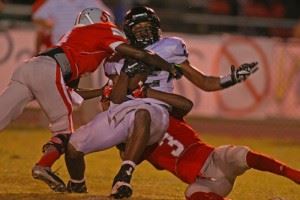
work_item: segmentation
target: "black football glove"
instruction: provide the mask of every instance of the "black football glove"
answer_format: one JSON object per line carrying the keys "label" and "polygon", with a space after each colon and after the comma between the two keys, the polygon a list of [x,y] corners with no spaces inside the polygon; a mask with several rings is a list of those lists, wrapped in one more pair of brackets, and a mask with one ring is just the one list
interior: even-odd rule
{"label": "black football glove", "polygon": [[151,68],[147,66],[147,65],[140,61],[138,61],[134,59],[130,58],[126,58],[124,62],[124,64],[121,70],[122,72],[126,73],[129,77],[133,77],[136,74],[145,73],[149,73],[151,69]]}
{"label": "black football glove", "polygon": [[221,77],[220,81],[220,85],[224,88],[226,88],[236,84],[237,83],[241,82],[247,79],[250,75],[254,73],[258,70],[258,65],[257,67],[258,62],[253,62],[251,63],[245,63],[236,68],[232,65],[231,68],[231,74]]}

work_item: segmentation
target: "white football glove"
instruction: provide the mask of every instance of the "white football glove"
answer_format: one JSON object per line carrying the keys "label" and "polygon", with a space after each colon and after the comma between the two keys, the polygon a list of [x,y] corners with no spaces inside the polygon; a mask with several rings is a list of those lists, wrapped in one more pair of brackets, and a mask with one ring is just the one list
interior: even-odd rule
{"label": "white football glove", "polygon": [[251,63],[245,63],[236,68],[232,65],[231,68],[231,74],[229,74],[225,76],[220,78],[220,85],[224,88],[234,85],[247,79],[250,75],[254,73],[258,70],[258,65],[257,67],[258,62],[253,62]]}

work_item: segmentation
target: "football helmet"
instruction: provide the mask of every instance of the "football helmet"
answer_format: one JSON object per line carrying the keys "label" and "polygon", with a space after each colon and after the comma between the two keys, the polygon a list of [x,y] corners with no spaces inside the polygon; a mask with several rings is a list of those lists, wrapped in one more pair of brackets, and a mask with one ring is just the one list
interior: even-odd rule
{"label": "football helmet", "polygon": [[[137,7],[133,8],[126,13],[124,21],[124,25],[123,28],[125,33],[131,44],[132,45],[138,48],[145,48],[145,47],[154,43],[160,39],[160,20],[159,18],[154,11],[154,10],[148,7],[142,6]],[[133,27],[142,22],[149,22],[151,26],[141,29],[140,32],[142,32],[143,37],[138,37],[136,32],[133,31]]]}
{"label": "football helmet", "polygon": [[81,24],[82,25],[86,25],[103,22],[110,22],[111,20],[111,15],[107,11],[99,9],[100,8],[87,8],[83,10],[82,10],[77,17],[75,23],[75,25]]}

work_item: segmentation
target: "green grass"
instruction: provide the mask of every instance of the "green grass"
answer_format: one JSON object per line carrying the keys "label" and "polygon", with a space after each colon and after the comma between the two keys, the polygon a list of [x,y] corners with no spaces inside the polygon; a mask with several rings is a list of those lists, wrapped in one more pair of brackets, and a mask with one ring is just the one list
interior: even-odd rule
{"label": "green grass", "polygon": [[[52,200],[56,199],[73,200],[101,200],[106,198],[110,191],[112,180],[119,167],[120,161],[117,150],[113,149],[103,152],[95,153],[86,157],[87,168],[86,175],[89,193],[84,195],[68,194],[58,194],[54,193],[42,183],[31,178],[31,168],[41,155],[41,147],[47,140],[50,136],[47,130],[43,129],[23,128],[25,129],[8,129],[0,134],[0,199],[11,200],[15,199],[34,200]],[[287,179],[267,173],[263,173],[254,170],[250,170],[246,173],[237,179],[235,186],[229,197],[238,200],[266,200],[276,196],[284,198],[286,200],[300,200],[300,187]],[[184,199],[184,192],[186,185],[180,182],[177,178],[165,171],[157,171],[147,163],[143,163],[135,172],[133,180],[134,194],[132,199],[143,200],[177,200]],[[216,136],[204,134],[203,139],[213,145],[229,144],[241,144],[249,146],[255,150],[263,152],[283,161],[294,167],[300,168],[300,143],[292,140],[288,140],[282,141],[279,139],[232,137],[228,136]],[[59,174],[66,182],[68,178],[63,158],[55,164],[54,169],[59,169]]]}

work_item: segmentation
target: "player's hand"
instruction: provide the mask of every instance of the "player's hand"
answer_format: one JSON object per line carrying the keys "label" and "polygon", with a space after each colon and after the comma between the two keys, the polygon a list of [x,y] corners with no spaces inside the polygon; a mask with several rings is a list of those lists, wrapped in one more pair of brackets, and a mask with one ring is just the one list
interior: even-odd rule
{"label": "player's hand", "polygon": [[258,65],[257,67],[258,62],[254,62],[250,63],[245,63],[241,65],[237,68],[235,68],[232,64],[231,68],[231,72],[232,80],[236,83],[238,83],[247,79],[250,75],[254,73],[258,70]]}
{"label": "player's hand", "polygon": [[226,76],[221,77],[220,79],[220,83],[221,87],[226,88],[236,84],[237,83],[241,82],[247,79],[250,75],[254,73],[258,70],[258,65],[257,67],[258,62],[254,62],[250,63],[245,63],[236,68],[232,64],[231,69],[231,73]]}
{"label": "player's hand", "polygon": [[128,76],[128,77],[132,77],[136,74],[143,73],[149,73],[150,71],[150,67],[149,67],[145,64],[140,61],[138,61],[134,59],[130,58],[126,58],[124,62],[124,64],[121,71],[125,72]]}
{"label": "player's hand", "polygon": [[174,64],[172,64],[172,66],[169,71],[170,74],[168,78],[168,80],[169,82],[172,78],[179,79],[183,76],[183,72],[180,65]]}

